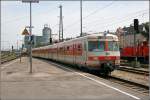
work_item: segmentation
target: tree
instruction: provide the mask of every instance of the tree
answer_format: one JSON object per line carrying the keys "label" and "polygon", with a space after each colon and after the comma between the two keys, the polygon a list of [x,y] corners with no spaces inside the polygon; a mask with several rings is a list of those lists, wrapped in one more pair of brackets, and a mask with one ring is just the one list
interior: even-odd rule
{"label": "tree", "polygon": [[149,38],[149,22],[145,23],[142,24],[143,28],[140,33],[147,39],[148,42]]}

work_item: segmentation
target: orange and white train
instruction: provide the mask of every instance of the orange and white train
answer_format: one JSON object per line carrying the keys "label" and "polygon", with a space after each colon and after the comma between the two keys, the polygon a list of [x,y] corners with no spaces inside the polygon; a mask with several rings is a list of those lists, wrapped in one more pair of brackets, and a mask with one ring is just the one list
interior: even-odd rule
{"label": "orange and white train", "polygon": [[58,43],[51,45],[46,46],[37,48],[34,48],[32,51],[34,57],[37,57],[49,59],[57,61],[74,65],[78,66],[80,68],[87,68],[85,69],[96,71],[103,74],[110,74],[116,67],[120,65],[120,53],[119,49],[118,38],[117,36],[112,34],[108,34],[98,33],[99,34],[94,34],[81,37]]}

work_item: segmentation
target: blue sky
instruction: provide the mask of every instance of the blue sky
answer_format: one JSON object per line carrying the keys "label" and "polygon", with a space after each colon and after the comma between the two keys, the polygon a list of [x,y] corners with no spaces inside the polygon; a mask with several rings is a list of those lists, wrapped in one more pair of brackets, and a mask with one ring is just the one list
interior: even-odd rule
{"label": "blue sky", "polygon": [[[148,21],[149,15],[149,2],[147,1],[84,1],[83,4],[83,32],[102,32],[106,30],[109,30],[114,31],[119,27],[129,26],[129,25],[133,23],[133,19],[138,18],[140,23]],[[58,6],[61,4],[63,7],[63,13],[64,19],[63,17],[64,27],[64,37],[75,37],[79,35],[80,33],[80,2],[78,1],[41,1],[38,3],[34,3],[32,7],[33,9],[33,14],[32,12],[33,18],[33,24],[34,28],[33,30],[33,34],[37,35],[41,35],[42,33],[42,29],[44,24],[49,24],[52,29],[53,34],[57,34],[58,32],[59,14],[59,10]],[[1,5],[2,9],[1,15],[2,25],[2,41],[6,41],[2,43],[2,48],[9,47],[13,44],[16,48],[17,38],[19,42],[19,45],[21,45],[23,36],[21,36],[21,33],[25,26],[29,25],[29,4],[27,3],[23,3],[20,1],[2,1]],[[58,36],[54,36],[54,38],[58,38]]]}

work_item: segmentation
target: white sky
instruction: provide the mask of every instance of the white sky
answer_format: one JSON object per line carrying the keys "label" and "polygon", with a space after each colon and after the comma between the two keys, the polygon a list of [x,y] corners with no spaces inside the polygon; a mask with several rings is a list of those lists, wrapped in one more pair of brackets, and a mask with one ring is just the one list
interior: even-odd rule
{"label": "white sky", "polygon": [[[106,30],[116,31],[117,28],[120,27],[128,26],[133,23],[133,18],[138,18],[140,23],[146,22],[149,21],[149,1],[83,1],[83,32],[102,32]],[[42,29],[44,24],[49,24],[52,29],[53,34],[58,34],[59,12],[59,8],[57,7],[61,4],[63,7],[63,13],[64,19],[63,17],[64,27],[64,37],[75,37],[79,35],[80,33],[80,2],[78,1],[41,1],[38,3],[34,3],[32,7],[33,8],[32,13],[33,18],[32,22],[34,27],[33,32],[33,34],[38,35],[42,35]],[[1,25],[2,31],[1,37],[2,41],[2,49],[5,48],[11,47],[11,45],[17,46],[17,39],[20,46],[21,45],[23,37],[21,34],[25,26],[29,25],[29,4],[27,3],[23,3],[20,1],[2,1],[1,4],[1,15],[2,27]],[[54,36],[54,38],[58,38],[58,36]]]}

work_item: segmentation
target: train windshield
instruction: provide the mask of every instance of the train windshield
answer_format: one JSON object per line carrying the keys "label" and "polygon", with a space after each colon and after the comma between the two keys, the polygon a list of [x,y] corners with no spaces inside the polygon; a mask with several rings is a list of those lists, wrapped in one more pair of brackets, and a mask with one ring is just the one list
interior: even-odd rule
{"label": "train windshield", "polygon": [[103,41],[89,41],[88,44],[88,50],[91,51],[104,51],[105,47],[104,48],[105,42]]}
{"label": "train windshield", "polygon": [[108,50],[111,51],[119,51],[119,45],[117,41],[108,41]]}
{"label": "train windshield", "polygon": [[[106,42],[102,41],[89,41],[88,44],[88,51],[94,52],[92,51],[96,52],[97,50],[97,52],[101,51],[105,51],[106,48],[108,48],[108,51],[119,51],[119,45],[117,41],[108,41],[108,43],[107,41],[108,45],[105,45]],[[105,47],[106,46],[108,47]]]}

